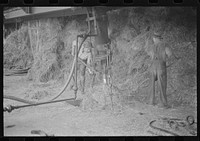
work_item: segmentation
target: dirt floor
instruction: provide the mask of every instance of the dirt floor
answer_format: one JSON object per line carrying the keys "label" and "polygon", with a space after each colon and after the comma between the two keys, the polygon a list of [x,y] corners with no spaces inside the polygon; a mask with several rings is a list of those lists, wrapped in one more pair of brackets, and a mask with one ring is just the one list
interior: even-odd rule
{"label": "dirt floor", "polygon": [[[151,128],[148,124],[153,120],[157,120],[161,117],[169,117],[185,119],[187,115],[193,115],[197,120],[197,113],[196,109],[192,109],[187,107],[181,107],[174,109],[163,109],[156,106],[151,106],[137,102],[132,100],[128,105],[124,105],[124,108],[121,110],[114,110],[114,112],[108,108],[109,109],[101,110],[83,111],[80,107],[76,107],[64,102],[42,105],[40,106],[23,108],[14,110],[10,113],[4,111],[4,136],[41,136],[36,134],[31,134],[31,130],[40,130],[44,131],[47,135],[62,136],[149,136],[162,135],[169,136],[171,135]],[[29,89],[30,91],[30,85],[34,85],[32,81],[27,81],[25,75],[23,76],[4,76],[4,95],[10,95],[22,98],[25,98],[25,92]],[[6,99],[4,99],[4,106],[11,104],[12,105],[23,105],[23,103],[18,102]],[[59,99],[65,98],[73,96],[73,91],[68,88],[65,92]],[[62,89],[62,85],[56,85],[53,87],[51,87],[52,91],[58,92]],[[175,132],[180,135],[190,135],[188,132],[181,130]]]}

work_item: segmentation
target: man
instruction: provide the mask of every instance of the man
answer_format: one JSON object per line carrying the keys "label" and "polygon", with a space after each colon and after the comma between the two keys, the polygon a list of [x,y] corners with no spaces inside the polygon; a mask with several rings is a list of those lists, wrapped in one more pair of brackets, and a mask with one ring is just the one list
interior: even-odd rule
{"label": "man", "polygon": [[[90,65],[92,61],[92,55],[91,51],[92,45],[89,41],[86,40],[82,45],[79,52],[78,56],[85,64],[89,64]],[[85,90],[84,91],[85,87],[85,76],[86,66],[81,63],[80,63],[79,67],[80,66],[79,70],[80,68],[81,80],[80,79],[81,90],[82,94],[84,94]],[[77,43],[75,39],[72,43],[72,55],[75,56],[75,52],[76,44]],[[79,41],[78,44],[78,48],[79,46],[82,41]],[[93,72],[89,69],[88,68],[89,73],[91,73]],[[73,76],[73,80],[75,80],[74,78]],[[71,89],[73,86],[72,84]]]}
{"label": "man", "polygon": [[168,106],[166,91],[167,87],[167,73],[166,62],[166,58],[171,56],[172,54],[170,50],[162,40],[160,33],[156,32],[154,32],[153,37],[153,44],[149,46],[148,45],[147,51],[146,49],[148,55],[150,56],[152,61],[152,65],[150,69],[150,71],[152,75],[151,93],[150,104],[155,105],[155,81],[158,81],[158,85],[160,89],[160,95],[161,107],[165,108],[169,108],[169,104]]}

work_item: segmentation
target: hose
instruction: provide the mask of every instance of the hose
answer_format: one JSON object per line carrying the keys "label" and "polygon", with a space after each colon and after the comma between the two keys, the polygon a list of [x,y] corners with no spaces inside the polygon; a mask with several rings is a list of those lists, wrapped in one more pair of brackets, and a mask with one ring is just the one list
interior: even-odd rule
{"label": "hose", "polygon": [[[79,57],[74,57],[74,61],[73,62],[71,71],[68,79],[64,87],[59,93],[59,94],[50,100],[51,101],[52,101],[59,97],[65,90],[69,84],[69,83],[72,78],[76,63],[78,60],[75,59]],[[87,38],[89,36],[86,35],[82,41],[79,47],[79,50],[78,50],[76,55],[78,55],[78,54],[83,43]],[[76,95],[75,98],[76,100]]]}
{"label": "hose", "polygon": [[174,136],[179,136],[179,135],[170,131],[157,127],[153,126],[153,123],[157,121],[155,120],[154,120],[150,122],[149,125],[151,128],[164,132],[170,134]]}
{"label": "hose", "polygon": [[[59,97],[65,90],[67,87],[68,86],[73,74],[75,66],[76,59],[75,57],[72,65],[72,68],[67,81],[65,85],[61,91],[60,90],[59,94],[50,100],[48,101],[52,101]],[[30,101],[19,98],[12,96],[4,95],[4,97],[2,98],[9,99],[17,101],[24,103],[31,104],[35,104],[39,102]]]}
{"label": "hose", "polygon": [[[48,101],[45,102],[48,102],[52,101],[54,100],[60,96],[65,90],[69,84],[72,78],[76,63],[77,61],[75,56],[74,58],[71,71],[69,75],[68,79],[63,88],[55,97]],[[5,96],[4,94],[4,98],[7,99],[9,99],[17,101],[24,103],[31,104],[38,104],[41,102],[30,101],[19,98],[12,96]],[[83,43],[86,39],[88,36],[85,36],[80,45],[79,48],[80,50],[80,46],[81,47]],[[78,49],[77,56],[79,51]],[[76,99],[76,95],[75,98],[73,99]]]}

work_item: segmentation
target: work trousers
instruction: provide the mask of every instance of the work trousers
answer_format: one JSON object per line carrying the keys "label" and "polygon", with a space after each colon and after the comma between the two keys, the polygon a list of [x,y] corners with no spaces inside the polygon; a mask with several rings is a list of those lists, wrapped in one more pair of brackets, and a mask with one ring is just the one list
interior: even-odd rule
{"label": "work trousers", "polygon": [[[78,69],[80,72],[80,82],[79,80],[80,84],[81,88],[80,88],[83,95],[85,91],[85,76],[86,66],[81,63],[78,63]],[[75,77],[73,74],[73,85],[70,87],[73,87],[75,83]],[[82,60],[86,65],[87,63],[87,59],[83,60]]]}
{"label": "work trousers", "polygon": [[166,62],[164,62],[154,61],[151,68],[152,81],[151,86],[151,93],[150,104],[154,105],[155,103],[155,84],[156,80],[158,83],[158,87],[160,91],[160,99],[161,103],[163,106],[167,106],[167,97],[166,93],[167,83],[167,77]]}

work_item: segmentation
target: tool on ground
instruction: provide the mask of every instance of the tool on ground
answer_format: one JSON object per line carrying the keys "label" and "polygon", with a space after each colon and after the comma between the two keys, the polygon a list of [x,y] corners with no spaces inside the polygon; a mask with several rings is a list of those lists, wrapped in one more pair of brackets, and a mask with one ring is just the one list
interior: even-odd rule
{"label": "tool on ground", "polygon": [[152,124],[156,122],[156,120],[154,120],[150,122],[149,125],[150,127],[156,130],[167,133],[168,134],[175,136],[180,136],[177,134],[162,128],[158,127],[157,127],[154,125]]}
{"label": "tool on ground", "polygon": [[[184,119],[174,118],[160,118],[164,121],[167,121],[167,123],[171,129],[176,130],[174,131],[178,131],[181,128],[185,128],[188,132],[188,133],[192,135],[196,135],[196,131],[194,130],[197,130],[191,127],[196,123],[193,116],[189,115],[189,117],[188,115],[184,121]],[[164,132],[168,134],[170,134],[174,136],[179,136],[178,134],[163,128],[157,127],[154,125],[152,124],[156,122],[156,120],[154,120],[150,122],[149,126],[154,129],[157,130]]]}
{"label": "tool on ground", "polygon": [[81,100],[79,100],[72,98],[68,98],[70,99],[64,99],[52,101],[42,102],[33,104],[29,104],[25,105],[15,106],[9,105],[3,108],[3,111],[6,112],[6,111],[10,113],[12,110],[22,108],[34,106],[42,105],[46,104],[50,104],[54,103],[61,102],[65,101],[71,105],[76,106],[80,106]]}

